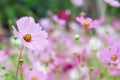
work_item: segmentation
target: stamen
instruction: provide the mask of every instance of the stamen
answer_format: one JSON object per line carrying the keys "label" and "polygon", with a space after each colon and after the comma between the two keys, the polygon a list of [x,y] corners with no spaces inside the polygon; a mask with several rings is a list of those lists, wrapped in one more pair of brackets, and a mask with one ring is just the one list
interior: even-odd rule
{"label": "stamen", "polygon": [[117,55],[112,55],[111,58],[112,60],[116,60],[117,59]]}
{"label": "stamen", "polygon": [[30,34],[26,34],[23,38],[26,42],[30,42],[32,38]]}
{"label": "stamen", "polygon": [[32,75],[32,80],[38,80],[37,76],[35,74],[33,77]]}
{"label": "stamen", "polygon": [[90,27],[90,22],[86,21],[84,22],[84,26],[88,27],[89,25]]}

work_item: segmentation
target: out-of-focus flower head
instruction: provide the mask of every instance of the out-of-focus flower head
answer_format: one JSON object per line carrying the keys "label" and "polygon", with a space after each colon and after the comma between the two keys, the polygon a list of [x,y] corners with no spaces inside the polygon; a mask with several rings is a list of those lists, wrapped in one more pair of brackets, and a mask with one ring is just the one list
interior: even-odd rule
{"label": "out-of-focus flower head", "polygon": [[73,69],[74,66],[75,68],[75,64],[72,60],[71,62],[63,62],[62,67],[62,69],[63,73],[67,72]]}
{"label": "out-of-focus flower head", "polygon": [[40,23],[35,23],[34,19],[31,17],[23,17],[18,20],[16,22],[18,29],[17,31],[13,26],[13,31],[14,35],[20,39],[22,41],[23,45],[27,47],[32,50],[39,51],[44,49],[44,48],[47,44],[48,43],[47,38],[47,33],[46,32],[41,30],[43,28],[38,24]]}
{"label": "out-of-focus flower head", "polygon": [[92,50],[98,50],[102,48],[103,46],[102,47],[103,44],[101,40],[96,37],[91,37],[88,44],[87,43],[86,47]]}
{"label": "out-of-focus flower head", "polygon": [[77,16],[76,19],[76,21],[86,28],[90,29],[93,28],[99,27],[100,23],[100,21],[98,20],[94,20],[94,22],[91,18],[87,17],[89,18],[85,18],[82,16]]}
{"label": "out-of-focus flower head", "polygon": [[114,7],[120,7],[120,4],[118,0],[104,0],[105,2]]}
{"label": "out-of-focus flower head", "polygon": [[102,50],[98,55],[99,60],[103,65],[107,67],[108,71],[111,76],[119,76],[120,74],[120,53],[119,55],[120,51],[120,47],[119,43],[117,44],[113,44],[115,45],[109,46],[109,47]]}
{"label": "out-of-focus flower head", "polygon": [[30,80],[53,80],[53,78],[47,74],[44,74],[44,73],[37,70],[27,70],[25,71],[26,77],[27,79]]}
{"label": "out-of-focus flower head", "polygon": [[98,37],[102,40],[102,41],[104,44],[105,45],[113,45],[119,42],[120,40],[118,35],[112,34],[107,36],[103,35],[102,37],[102,35]]}
{"label": "out-of-focus flower head", "polygon": [[119,44],[115,44],[111,46],[109,46],[109,47],[102,50],[100,52],[98,55],[98,57],[101,63],[104,65],[106,64],[112,66],[117,67],[119,63],[120,59],[120,48]]}
{"label": "out-of-focus flower head", "polygon": [[113,19],[110,25],[112,25],[110,26],[116,29],[116,30],[120,30],[120,18],[116,18],[114,19]]}
{"label": "out-of-focus flower head", "polygon": [[7,59],[8,56],[5,50],[0,50],[0,62],[1,62]]}
{"label": "out-of-focus flower head", "polygon": [[72,4],[77,7],[80,7],[84,5],[84,0],[71,0]]}
{"label": "out-of-focus flower head", "polygon": [[67,21],[70,19],[71,14],[70,10],[61,10],[58,14],[58,16],[59,18],[64,20]]}
{"label": "out-of-focus flower head", "polygon": [[110,76],[120,76],[120,69],[117,68],[113,66],[109,66],[108,69],[108,73],[109,71]]}
{"label": "out-of-focus flower head", "polygon": [[97,79],[102,72],[102,70],[98,68],[96,68],[92,71],[91,75],[92,73],[92,80],[97,80]]}
{"label": "out-of-focus flower head", "polygon": [[105,35],[106,36],[116,34],[116,33],[115,29],[108,25],[104,26],[102,26],[97,28],[96,30],[97,34],[102,36]]}
{"label": "out-of-focus flower head", "polygon": [[40,25],[46,30],[50,30],[53,29],[52,21],[48,18],[41,18],[39,21]]}
{"label": "out-of-focus flower head", "polygon": [[113,45],[115,43],[119,42],[119,35],[115,30],[115,29],[110,26],[106,25],[108,26],[102,26],[96,29],[97,34],[98,38],[100,38],[101,41],[106,45]]}
{"label": "out-of-focus flower head", "polygon": [[52,20],[58,24],[58,26],[63,27],[66,25],[66,21],[64,19],[60,19],[57,15],[52,15]]}

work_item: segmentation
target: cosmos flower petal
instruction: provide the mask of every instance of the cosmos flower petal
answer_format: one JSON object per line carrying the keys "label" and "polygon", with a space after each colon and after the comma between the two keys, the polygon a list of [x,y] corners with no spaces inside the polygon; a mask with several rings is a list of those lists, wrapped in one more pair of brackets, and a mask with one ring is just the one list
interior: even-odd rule
{"label": "cosmos flower petal", "polygon": [[92,21],[92,19],[90,18],[86,18],[86,22],[87,21],[91,23]]}
{"label": "cosmos flower petal", "polygon": [[31,17],[23,17],[18,20],[16,22],[19,32],[24,33],[24,34],[28,32],[31,27],[32,26],[34,26],[31,24],[35,24],[34,19]]}
{"label": "cosmos flower petal", "polygon": [[22,38],[22,36],[13,26],[13,32],[16,37]]}
{"label": "cosmos flower petal", "polygon": [[84,17],[82,16],[78,17],[80,16],[76,17],[76,21],[82,24],[83,26],[85,19],[84,21]]}
{"label": "cosmos flower petal", "polygon": [[85,18],[81,16],[77,16],[79,17],[76,17],[76,21],[79,22],[83,27],[84,25],[84,27],[89,29],[98,27],[100,25],[100,21],[98,20],[92,20],[92,19],[88,17],[89,18]]}
{"label": "cosmos flower petal", "polygon": [[46,39],[47,39],[48,35],[45,31],[40,31],[42,32],[34,33],[32,36],[34,41],[37,40],[38,40],[41,39],[39,40]]}

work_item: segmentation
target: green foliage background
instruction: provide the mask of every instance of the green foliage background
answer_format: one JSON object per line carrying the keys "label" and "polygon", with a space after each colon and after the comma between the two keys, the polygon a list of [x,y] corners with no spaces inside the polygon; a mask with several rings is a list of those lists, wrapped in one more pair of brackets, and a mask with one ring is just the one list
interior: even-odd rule
{"label": "green foliage background", "polygon": [[[0,27],[2,26],[3,28],[3,26],[8,28],[10,25],[14,23],[15,19],[19,18],[23,16],[32,16],[38,20],[39,18],[48,16],[47,12],[50,11],[55,12],[53,13],[57,13],[62,9],[70,9],[72,13],[72,17],[73,19],[75,15],[82,11],[82,10],[81,6],[80,8],[75,7],[71,2],[70,0],[0,0]],[[118,8],[114,8],[108,5],[107,6],[107,13],[109,13],[109,15],[113,15],[113,16],[117,14],[117,16],[120,12],[120,9]]]}

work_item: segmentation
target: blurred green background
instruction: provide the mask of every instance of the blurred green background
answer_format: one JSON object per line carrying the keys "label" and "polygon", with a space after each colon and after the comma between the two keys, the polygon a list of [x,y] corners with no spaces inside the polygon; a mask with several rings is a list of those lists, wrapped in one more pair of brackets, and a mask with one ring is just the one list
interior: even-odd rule
{"label": "blurred green background", "polygon": [[[71,2],[71,0],[0,0],[0,27],[4,27],[8,29],[12,24],[14,24],[15,19],[19,18],[23,16],[32,16],[37,20],[39,20],[39,18],[48,16],[48,12],[50,11],[56,14],[61,10],[64,9],[70,9],[72,13],[71,17],[72,15],[72,19],[73,18],[84,9],[81,7],[75,7]],[[119,16],[120,12],[120,9],[119,8],[115,8],[110,6],[107,4],[106,3],[107,9],[106,11],[108,15],[113,16]],[[103,6],[105,6],[104,3]]]}
{"label": "blurred green background", "polygon": [[4,27],[8,29],[8,31],[13,23],[14,25],[15,19],[19,18],[23,16],[32,16],[37,20],[39,20],[39,18],[48,16],[48,14],[46,14],[50,11],[56,14],[61,10],[64,9],[69,9],[74,10],[74,14],[73,12],[72,15],[77,15],[75,14],[81,11],[81,8],[77,8],[73,5],[72,4],[70,0],[0,0],[0,27]]}

